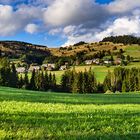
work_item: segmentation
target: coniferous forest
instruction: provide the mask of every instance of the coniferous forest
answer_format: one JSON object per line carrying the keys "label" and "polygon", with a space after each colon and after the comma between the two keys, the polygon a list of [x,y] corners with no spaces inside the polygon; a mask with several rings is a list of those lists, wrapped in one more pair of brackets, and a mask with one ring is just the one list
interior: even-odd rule
{"label": "coniferous forest", "polygon": [[58,85],[56,82],[56,78],[55,74],[42,70],[37,71],[33,70],[31,76],[32,77],[28,77],[28,72],[26,72],[24,76],[21,75],[19,76],[16,71],[15,66],[14,64],[10,64],[9,60],[5,58],[1,58],[0,77],[0,86],[5,86],[19,88],[32,90],[43,91],[53,91],[60,92],[81,93],[103,93],[109,91],[114,92],[119,91],[117,92],[122,92],[139,91],[140,89],[140,69],[138,68],[130,68],[116,67],[113,72],[108,71],[103,83],[98,83],[98,82],[94,73],[92,69],[89,69],[89,71],[80,72],[76,72],[75,69],[65,71],[61,78],[61,83]]}

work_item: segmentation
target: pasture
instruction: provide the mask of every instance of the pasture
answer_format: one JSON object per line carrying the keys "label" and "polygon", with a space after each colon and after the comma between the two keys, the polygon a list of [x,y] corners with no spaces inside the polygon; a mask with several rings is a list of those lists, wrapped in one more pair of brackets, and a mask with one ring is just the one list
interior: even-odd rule
{"label": "pasture", "polygon": [[109,94],[86,94],[86,95],[62,93],[40,92],[31,91],[0,87],[0,139],[16,139],[29,140],[33,139],[40,140],[52,139],[56,140],[69,139],[77,139],[81,140],[90,139],[92,140],[97,139],[110,140],[114,139],[118,140],[127,139],[140,139],[140,93],[135,93]]}

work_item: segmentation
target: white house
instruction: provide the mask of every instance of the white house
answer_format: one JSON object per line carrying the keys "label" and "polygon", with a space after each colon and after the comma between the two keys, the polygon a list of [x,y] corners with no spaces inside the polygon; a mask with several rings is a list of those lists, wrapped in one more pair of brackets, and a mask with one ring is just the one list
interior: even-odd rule
{"label": "white house", "polygon": [[28,70],[30,72],[34,71],[33,70],[37,71],[41,69],[40,66],[30,66]]}
{"label": "white house", "polygon": [[111,64],[112,62],[113,61],[105,60],[104,63],[107,64]]}
{"label": "white house", "polygon": [[50,67],[54,69],[55,68],[55,64],[53,63],[48,63],[48,67]]}
{"label": "white house", "polygon": [[55,64],[47,63],[49,64],[43,64],[42,66],[45,70],[49,70],[50,71],[54,69],[55,69]]}
{"label": "white house", "polygon": [[86,60],[85,63],[87,65],[91,65],[93,62],[93,60]]}
{"label": "white house", "polygon": [[24,67],[19,67],[17,68],[16,69],[17,73],[25,73],[26,72],[26,68]]}
{"label": "white house", "polygon": [[67,66],[66,65],[62,65],[59,69],[59,70],[63,70],[62,71],[67,69]]}

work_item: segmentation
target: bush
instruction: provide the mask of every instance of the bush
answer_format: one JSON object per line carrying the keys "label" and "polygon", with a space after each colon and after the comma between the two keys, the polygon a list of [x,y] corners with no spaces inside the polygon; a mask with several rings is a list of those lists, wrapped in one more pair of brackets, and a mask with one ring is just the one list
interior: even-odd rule
{"label": "bush", "polygon": [[108,90],[104,93],[107,94],[112,94],[114,93],[110,90]]}

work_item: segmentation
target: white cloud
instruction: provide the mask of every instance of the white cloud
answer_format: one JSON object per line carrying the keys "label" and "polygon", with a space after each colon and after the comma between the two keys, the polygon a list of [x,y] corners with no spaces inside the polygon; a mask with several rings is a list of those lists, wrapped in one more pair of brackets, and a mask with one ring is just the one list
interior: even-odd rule
{"label": "white cloud", "polygon": [[[114,20],[113,22],[109,22],[105,23],[105,24],[105,28],[104,30],[100,29],[96,31],[97,30],[86,29],[81,26],[68,26],[64,28],[63,32],[65,35],[67,39],[63,46],[66,46],[77,43],[78,42],[83,41],[87,42],[100,41],[104,38],[108,36],[125,35],[133,35],[140,36],[140,15],[137,13],[139,13],[138,11],[132,16],[126,17],[122,17]],[[110,24],[108,25],[106,25],[106,24]]]}
{"label": "white cloud", "polygon": [[63,29],[63,33],[64,35],[67,39],[67,40],[64,44],[63,46],[66,46],[74,44],[81,41],[89,42],[93,41],[94,37],[94,30],[84,28],[82,25],[78,25],[80,26],[67,26]]}
{"label": "white cloud", "polygon": [[35,24],[29,24],[25,27],[25,31],[31,34],[36,33],[38,30],[38,26]]}
{"label": "white cloud", "polygon": [[15,32],[19,29],[21,25],[20,26],[19,21],[15,21],[16,17],[14,11],[13,13],[13,8],[11,6],[5,5],[6,6],[0,5],[0,34],[1,36],[5,36],[10,34],[11,35],[15,33],[13,32]]}
{"label": "white cloud", "polygon": [[61,46],[67,46],[72,45],[81,41],[90,42],[92,42],[94,38],[93,34],[91,33],[87,33],[82,35],[77,36],[79,35],[75,36],[68,36],[68,40]]}
{"label": "white cloud", "polygon": [[134,10],[136,8],[140,8],[140,0],[116,0],[112,2],[108,5],[107,4],[107,9],[112,13],[124,13]]}
{"label": "white cloud", "polygon": [[51,29],[49,32],[50,35],[55,35],[62,32],[62,28],[53,28],[55,29]]}
{"label": "white cloud", "polygon": [[44,32],[51,35],[57,35],[63,38],[67,39],[65,45],[73,44],[80,41],[84,41],[88,42],[96,40],[100,40],[104,37],[112,35],[132,34],[136,35],[140,35],[140,0],[134,0],[136,1],[128,0],[115,0],[107,4],[98,4],[93,0],[25,0],[9,0],[0,0],[0,4],[10,4],[8,5],[0,5],[0,36],[4,36],[13,35],[23,30],[29,33],[33,34],[39,31]]}
{"label": "white cloud", "polygon": [[108,28],[103,31],[99,32],[101,33],[96,33],[95,35],[95,39],[99,41],[100,40],[101,40],[105,37],[109,36],[122,35],[134,35],[139,36],[140,34],[140,17],[136,16],[137,17],[124,17],[116,19]]}
{"label": "white cloud", "polygon": [[93,26],[95,25],[97,26],[99,22],[103,21],[106,17],[104,16],[108,15],[106,13],[107,11],[104,7],[94,3],[92,0],[73,0],[75,1],[67,0],[55,0],[52,4],[51,3],[45,11],[44,14],[44,22],[45,20],[46,24],[49,24],[53,26],[63,26],[74,25],[85,24],[89,24]]}
{"label": "white cloud", "polygon": [[[30,7],[24,6],[19,7],[16,11],[12,9],[14,8],[13,7],[9,5],[0,5],[0,36],[6,36],[13,35],[20,31],[21,31],[30,23],[31,23],[36,20],[38,21],[41,20],[41,16],[40,12],[41,13],[39,9],[34,7]],[[34,29],[34,32],[36,27],[32,25],[32,32]],[[30,26],[31,29],[31,26],[31,25],[28,27],[28,31]],[[31,32],[31,31],[30,29],[30,34]]]}

